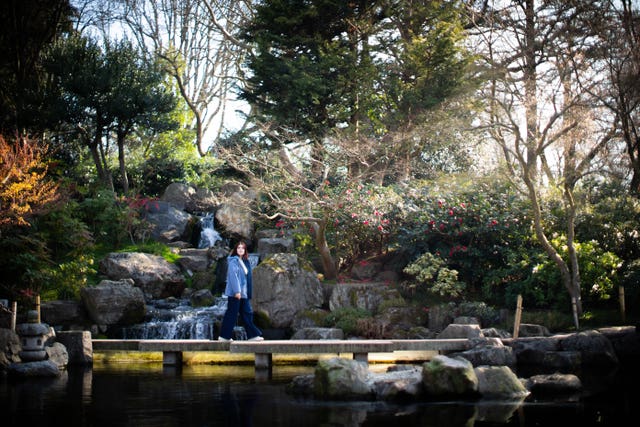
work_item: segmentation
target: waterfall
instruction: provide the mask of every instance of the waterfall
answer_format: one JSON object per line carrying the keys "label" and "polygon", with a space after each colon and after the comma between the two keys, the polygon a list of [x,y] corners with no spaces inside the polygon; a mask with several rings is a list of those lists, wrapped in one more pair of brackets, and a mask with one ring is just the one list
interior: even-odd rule
{"label": "waterfall", "polygon": [[[188,299],[178,299],[174,298],[159,300],[152,300],[147,303],[147,316],[144,323],[121,328],[118,339],[204,339],[212,340],[217,338],[216,326],[221,322],[227,307],[227,298],[223,296],[217,296],[210,307],[192,307]],[[210,213],[200,218],[200,235],[197,248],[202,249],[213,247],[219,242],[224,242],[223,237],[214,229],[214,215]],[[246,339],[246,332],[242,326],[236,326],[234,330],[234,339]],[[219,276],[223,283],[216,283],[214,292],[219,292],[220,284],[224,290],[224,269],[216,270],[216,282]],[[259,255],[251,252],[248,256],[253,268],[259,263]],[[218,266],[224,266],[225,262],[219,262]]]}
{"label": "waterfall", "polygon": [[200,228],[201,226],[200,238],[198,244],[198,248],[200,249],[213,247],[217,242],[222,240],[221,235],[215,230],[214,225],[214,214],[210,213],[200,219]]}
{"label": "waterfall", "polygon": [[144,323],[126,327],[121,330],[122,339],[215,339],[217,336],[215,328],[216,323],[221,321],[226,309],[226,298],[217,297],[213,305],[206,307],[193,307],[189,305],[188,300],[157,300],[149,302],[147,306],[148,320]]}

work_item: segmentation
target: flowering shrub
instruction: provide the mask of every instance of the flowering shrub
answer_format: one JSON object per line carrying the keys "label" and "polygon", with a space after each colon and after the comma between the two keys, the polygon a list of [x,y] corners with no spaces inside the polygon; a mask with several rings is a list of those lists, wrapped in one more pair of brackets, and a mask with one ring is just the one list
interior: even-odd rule
{"label": "flowering shrub", "polygon": [[512,298],[508,292],[509,287],[531,272],[516,262],[527,256],[528,251],[542,252],[531,237],[527,205],[509,186],[500,186],[493,182],[471,182],[449,183],[445,186],[431,184],[415,188],[407,194],[396,215],[397,221],[403,224],[398,233],[398,245],[405,249],[413,261],[424,254],[429,253],[441,260],[447,268],[458,272],[457,280],[466,283],[465,297],[481,297],[494,304],[504,304],[506,298]]}
{"label": "flowering shrub", "polygon": [[391,214],[394,205],[402,201],[400,197],[392,188],[372,185],[354,185],[343,188],[339,188],[334,195],[336,202],[335,216],[331,228],[334,232],[336,249],[344,264],[350,265],[357,260],[385,252],[398,225],[392,221]]}

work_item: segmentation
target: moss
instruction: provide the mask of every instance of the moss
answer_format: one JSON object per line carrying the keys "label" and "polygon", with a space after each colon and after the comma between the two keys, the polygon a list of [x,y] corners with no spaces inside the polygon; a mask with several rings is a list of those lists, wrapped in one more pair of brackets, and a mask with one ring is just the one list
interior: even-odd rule
{"label": "moss", "polygon": [[254,324],[259,328],[264,329],[268,329],[272,327],[272,323],[270,318],[269,318],[268,314],[261,310],[257,310],[259,311],[254,311]]}

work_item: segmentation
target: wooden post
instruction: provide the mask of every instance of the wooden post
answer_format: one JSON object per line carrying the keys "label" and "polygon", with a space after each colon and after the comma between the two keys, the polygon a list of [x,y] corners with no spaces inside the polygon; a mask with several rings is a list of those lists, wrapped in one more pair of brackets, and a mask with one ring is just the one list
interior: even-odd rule
{"label": "wooden post", "polygon": [[11,313],[12,311],[11,320],[11,331],[14,332],[16,331],[17,315],[17,302],[15,301],[12,302],[12,306]]}
{"label": "wooden post", "polygon": [[619,288],[619,302],[621,317],[622,323],[626,322],[625,298],[624,287],[624,285],[620,285]]}
{"label": "wooden post", "polygon": [[521,319],[522,309],[522,296],[519,294],[517,297],[517,304],[514,322],[514,327],[513,338],[518,338]]}
{"label": "wooden post", "polygon": [[40,297],[41,296],[37,295],[35,297],[35,309],[37,313],[37,323],[41,323],[40,302]]}

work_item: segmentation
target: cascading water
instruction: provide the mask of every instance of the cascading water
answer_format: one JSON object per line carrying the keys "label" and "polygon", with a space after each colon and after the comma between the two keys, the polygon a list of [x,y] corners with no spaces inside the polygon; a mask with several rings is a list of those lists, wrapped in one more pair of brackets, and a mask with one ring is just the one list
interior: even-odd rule
{"label": "cascading water", "polygon": [[210,213],[200,219],[200,223],[201,231],[198,246],[199,249],[214,247],[217,242],[222,241],[222,238],[218,231],[214,227],[214,214]]}
{"label": "cascading water", "polygon": [[178,299],[160,300],[151,301],[147,306],[148,321],[144,323],[122,329],[122,339],[215,339],[215,324],[221,320],[226,308],[226,298],[217,297],[213,305],[206,307],[192,307],[187,300]]}
{"label": "cascading water", "polygon": [[[147,302],[147,316],[148,320],[144,323],[123,328],[120,334],[122,339],[207,339],[211,340],[217,338],[215,323],[220,323],[226,310],[227,298],[222,296],[217,296],[211,306],[205,307],[192,307],[188,299],[171,298],[162,300],[155,300]],[[214,214],[208,214],[200,218],[201,229],[200,238],[198,244],[199,249],[204,249],[212,247],[223,240],[220,234],[214,228]],[[237,326],[234,331],[235,339],[246,339],[246,333],[243,327]],[[248,254],[253,267],[257,265],[259,259],[257,254]]]}

